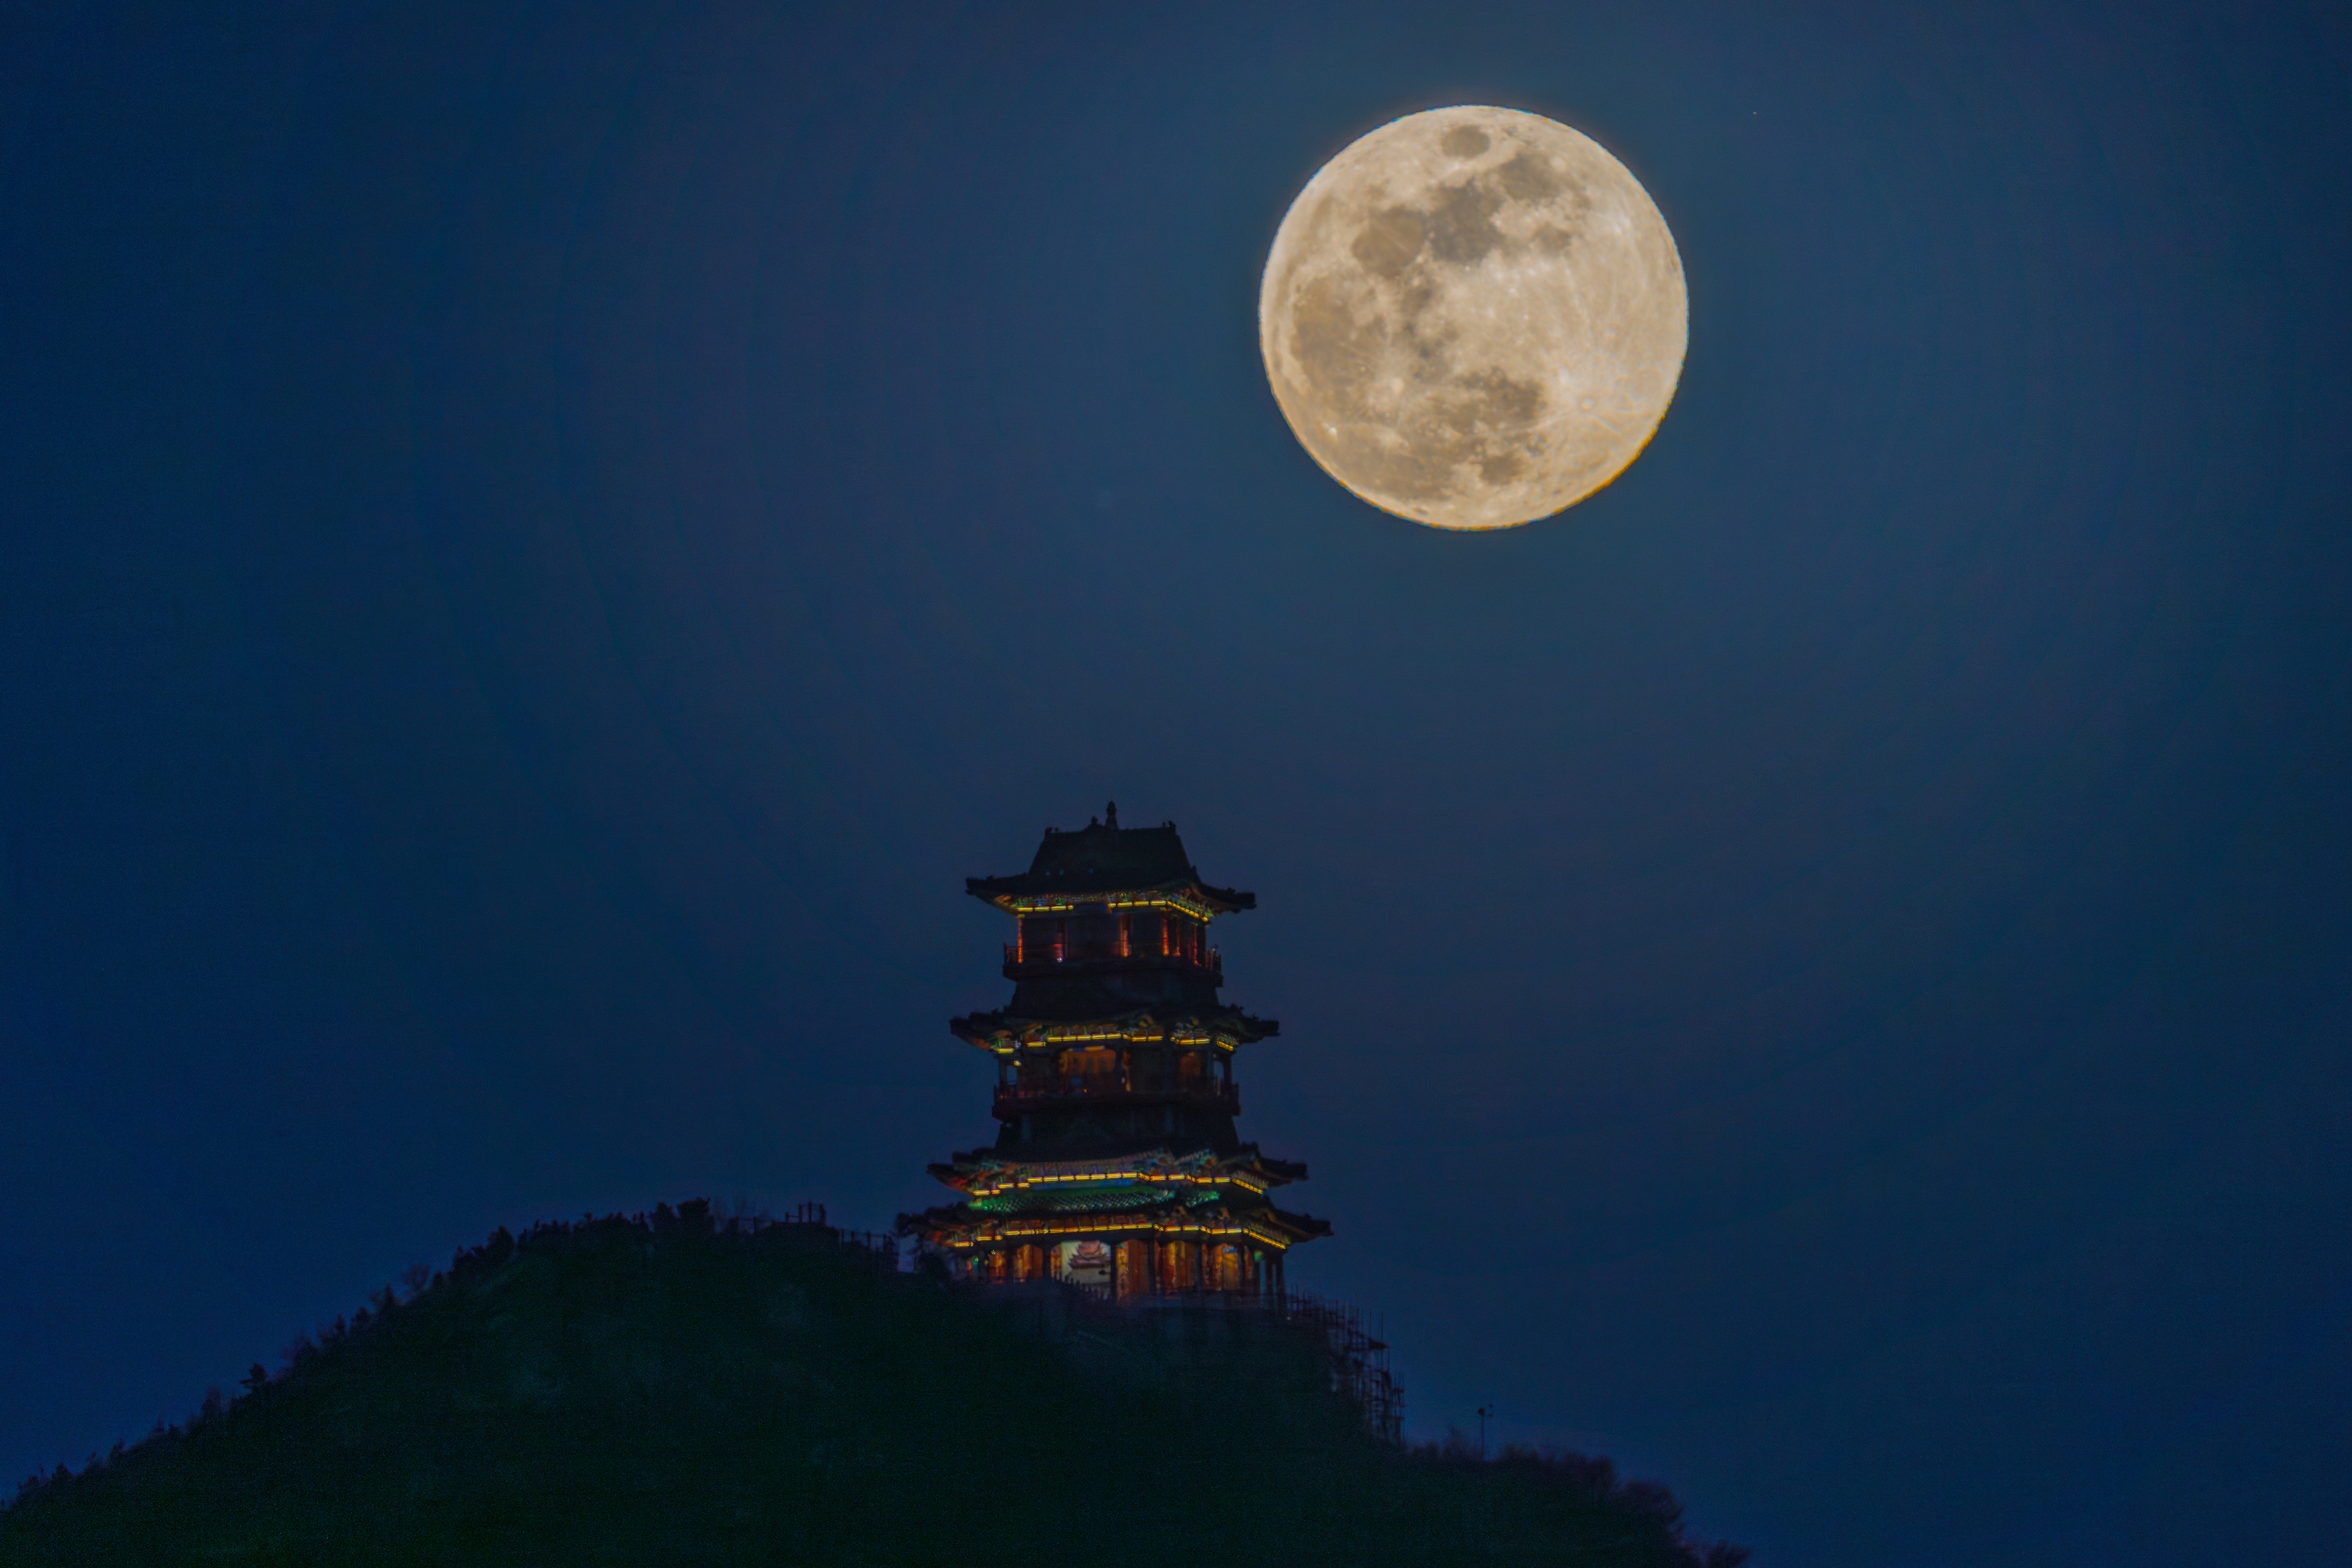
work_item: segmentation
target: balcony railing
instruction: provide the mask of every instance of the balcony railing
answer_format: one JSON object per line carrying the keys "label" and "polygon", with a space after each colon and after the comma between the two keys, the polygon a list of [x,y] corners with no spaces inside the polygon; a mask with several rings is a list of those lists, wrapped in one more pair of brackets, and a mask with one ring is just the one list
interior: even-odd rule
{"label": "balcony railing", "polygon": [[1097,1103],[1109,1100],[1178,1101],[1209,1106],[1236,1116],[1241,1113],[1237,1085],[1207,1079],[1129,1080],[1127,1075],[1108,1073],[1023,1083],[1002,1084],[994,1091],[994,1107],[999,1111],[1024,1112],[1059,1104]]}

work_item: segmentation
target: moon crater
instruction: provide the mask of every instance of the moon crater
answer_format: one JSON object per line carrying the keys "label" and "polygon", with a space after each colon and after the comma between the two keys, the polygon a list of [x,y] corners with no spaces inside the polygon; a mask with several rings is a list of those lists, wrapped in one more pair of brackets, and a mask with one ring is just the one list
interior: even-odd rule
{"label": "moon crater", "polygon": [[1662,216],[1634,176],[1591,139],[1543,117],[1496,107],[1434,110],[1391,123],[1349,145],[1310,181],[1284,218],[1267,263],[1260,298],[1261,345],[1276,399],[1306,449],[1343,485],[1372,504],[1432,526],[1463,530],[1509,527],[1558,512],[1609,483],[1640,453],[1671,402],[1686,347],[1686,297],[1679,256]]}

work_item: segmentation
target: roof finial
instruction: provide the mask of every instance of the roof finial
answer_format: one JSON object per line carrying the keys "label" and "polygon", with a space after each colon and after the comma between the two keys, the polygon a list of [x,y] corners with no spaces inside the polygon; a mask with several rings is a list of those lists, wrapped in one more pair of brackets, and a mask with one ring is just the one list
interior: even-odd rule
{"label": "roof finial", "polygon": [[1108,803],[1103,825],[1110,829],[1118,829],[1116,802],[1114,799]]}

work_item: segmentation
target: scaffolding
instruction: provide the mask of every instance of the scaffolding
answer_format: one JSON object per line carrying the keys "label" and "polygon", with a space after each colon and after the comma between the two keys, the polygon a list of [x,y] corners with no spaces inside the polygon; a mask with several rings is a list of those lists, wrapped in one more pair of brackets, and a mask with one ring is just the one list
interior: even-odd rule
{"label": "scaffolding", "polygon": [[1320,1332],[1330,1357],[1333,1389],[1356,1405],[1372,1435],[1391,1445],[1402,1444],[1402,1392],[1390,1373],[1388,1343],[1366,1331],[1362,1311],[1354,1305],[1333,1301],[1304,1291],[1291,1291],[1273,1300],[1285,1321]]}
{"label": "scaffolding", "polygon": [[1390,1344],[1368,1329],[1361,1308],[1297,1290],[1263,1295],[1203,1291],[1172,1295],[1141,1296],[1117,1302],[1104,1288],[1060,1284],[1061,1291],[1114,1312],[1130,1314],[1173,1310],[1203,1310],[1249,1315],[1294,1325],[1319,1336],[1328,1359],[1331,1390],[1349,1401],[1360,1413],[1367,1429],[1380,1441],[1402,1447],[1403,1396],[1389,1367]]}

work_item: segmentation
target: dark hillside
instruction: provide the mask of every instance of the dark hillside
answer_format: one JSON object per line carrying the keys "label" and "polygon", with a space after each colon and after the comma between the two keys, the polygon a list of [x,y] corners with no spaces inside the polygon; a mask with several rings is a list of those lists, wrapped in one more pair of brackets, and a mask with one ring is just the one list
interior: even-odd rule
{"label": "dark hillside", "polygon": [[1399,1454],[1366,1437],[1353,1407],[1333,1393],[1319,1340],[1276,1322],[1197,1310],[1125,1317],[1055,1288],[985,1295],[891,1266],[820,1225],[714,1221],[706,1204],[497,1235],[400,1301],[392,1291],[271,1376],[257,1365],[245,1393],[84,1471],[31,1481],[0,1520],[0,1563],[1551,1563],[1684,1568],[1736,1563],[1744,1553],[1686,1544],[1664,1491],[1616,1482],[1604,1463],[1518,1454],[1489,1465],[1456,1453]]}

